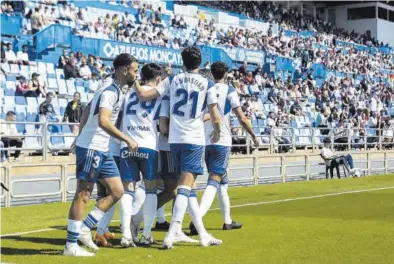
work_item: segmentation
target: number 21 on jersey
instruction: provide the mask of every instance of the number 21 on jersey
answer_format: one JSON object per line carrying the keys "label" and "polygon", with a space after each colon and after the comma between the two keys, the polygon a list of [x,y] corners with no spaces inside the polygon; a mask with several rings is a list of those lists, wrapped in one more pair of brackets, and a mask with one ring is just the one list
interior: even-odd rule
{"label": "number 21 on jersey", "polygon": [[[190,118],[194,119],[195,118],[196,118],[197,113],[197,109],[199,97],[199,92],[195,91],[192,91],[189,95],[187,90],[185,89],[177,89],[175,93],[176,97],[181,99],[174,104],[172,113],[179,116],[184,117],[186,112],[179,109],[184,106],[189,102],[187,101],[191,101]],[[205,100],[201,111],[204,111],[206,106],[206,98]]]}

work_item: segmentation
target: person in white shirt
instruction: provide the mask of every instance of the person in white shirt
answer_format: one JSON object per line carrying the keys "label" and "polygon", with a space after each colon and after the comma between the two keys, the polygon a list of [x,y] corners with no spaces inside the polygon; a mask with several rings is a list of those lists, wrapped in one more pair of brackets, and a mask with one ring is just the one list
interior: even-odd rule
{"label": "person in white shirt", "polygon": [[372,98],[371,97],[370,105],[370,109],[372,113],[378,112],[377,111],[377,98],[375,94],[374,94]]}
{"label": "person in white shirt", "polygon": [[[20,134],[17,132],[16,125],[14,124],[9,124],[1,123],[1,129],[0,133],[1,137],[1,141],[4,145],[4,148],[7,148],[15,146],[16,148],[21,148],[23,144],[23,142],[22,138],[16,138],[13,136],[17,136]],[[10,111],[6,113],[6,122],[15,122],[16,120],[16,116],[15,112],[11,111]],[[21,150],[17,149],[15,152],[14,160],[18,162],[19,158]],[[8,153],[8,151],[5,151],[5,157],[6,161],[9,158]]]}
{"label": "person in white shirt", "polygon": [[28,53],[28,47],[27,45],[23,45],[22,48],[22,50],[17,52],[17,59],[21,64],[25,65],[29,65],[29,59],[27,51]]}
{"label": "person in white shirt", "polygon": [[79,74],[81,78],[86,79],[90,79],[92,75],[90,68],[87,63],[85,57],[83,57],[81,61],[80,69],[79,70]]}
{"label": "person in white shirt", "polygon": [[13,50],[13,46],[10,42],[6,44],[5,58],[8,63],[18,63],[18,60]]}
{"label": "person in white shirt", "polygon": [[[124,191],[119,172],[113,157],[108,153],[110,137],[126,142],[128,147],[132,150],[136,150],[138,146],[134,141],[116,128],[115,123],[118,117],[123,101],[123,96],[122,87],[129,86],[135,81],[138,71],[138,62],[136,58],[126,53],[122,53],[115,58],[113,65],[115,70],[112,78],[110,77],[104,81],[102,89],[97,90],[94,96],[81,119],[81,126],[80,133],[75,142],[77,188],[75,196],[70,208],[68,219],[67,232],[67,240],[63,255],[72,256],[95,256],[91,253],[80,247],[76,241],[79,240],[88,247],[94,250],[98,250],[97,245],[93,241],[90,231],[122,196]],[[109,195],[98,201],[96,205],[82,223],[83,214],[91,193],[95,184],[99,180],[108,187]]]}
{"label": "person in white shirt", "polygon": [[[165,249],[170,249],[176,241],[176,234],[181,232],[183,218],[187,208],[199,206],[195,196],[195,190],[192,191],[197,175],[203,174],[203,153],[205,142],[205,138],[203,117],[205,108],[208,106],[210,115],[214,129],[210,136],[213,144],[220,140],[220,119],[217,105],[216,90],[212,88],[214,83],[199,74],[199,66],[201,63],[201,52],[198,47],[194,46],[183,49],[181,54],[186,72],[171,76],[167,78],[155,89],[145,90],[136,83],[136,90],[141,101],[147,101],[168,94],[170,101],[170,123],[169,140],[171,152],[176,170],[181,175],[176,196],[171,224],[163,244]],[[198,209],[191,209],[191,216],[200,236],[200,244],[203,246],[216,245],[220,245],[222,241],[214,238],[207,232],[203,224],[201,215]]]}
{"label": "person in white shirt", "polygon": [[359,169],[355,169],[354,167],[354,163],[353,158],[350,154],[344,155],[335,154],[331,151],[330,146],[331,148],[331,142],[329,138],[326,138],[323,143],[323,148],[322,148],[320,156],[323,158],[327,165],[328,165],[332,166],[331,162],[334,161],[338,163],[343,163],[345,167],[345,168],[349,174],[356,177],[360,176],[360,172]]}

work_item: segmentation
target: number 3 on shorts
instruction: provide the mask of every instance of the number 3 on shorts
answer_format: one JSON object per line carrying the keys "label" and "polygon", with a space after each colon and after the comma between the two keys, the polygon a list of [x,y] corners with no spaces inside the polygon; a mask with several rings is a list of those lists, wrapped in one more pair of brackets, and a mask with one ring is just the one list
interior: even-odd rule
{"label": "number 3 on shorts", "polygon": [[93,168],[97,169],[99,167],[100,161],[101,160],[100,156],[95,156],[93,159]]}

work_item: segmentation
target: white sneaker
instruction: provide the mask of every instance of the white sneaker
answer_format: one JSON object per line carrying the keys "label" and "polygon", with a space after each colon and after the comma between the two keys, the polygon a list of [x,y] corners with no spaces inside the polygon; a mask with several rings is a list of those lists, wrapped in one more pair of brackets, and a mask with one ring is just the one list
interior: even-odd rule
{"label": "white sneaker", "polygon": [[81,232],[79,235],[78,240],[84,244],[86,246],[91,249],[95,251],[98,251],[99,249],[97,245],[93,242],[92,236],[90,231],[88,232]]}
{"label": "white sneaker", "polygon": [[152,235],[143,234],[141,237],[141,239],[139,241],[140,244],[147,246],[153,244],[155,244],[156,243],[152,236]]}
{"label": "white sneaker", "polygon": [[173,239],[173,243],[185,242],[186,243],[197,243],[200,241],[191,238],[187,236],[184,232],[181,231],[176,233]]}
{"label": "white sneaker", "polygon": [[120,245],[125,248],[132,247],[136,247],[136,245],[134,243],[132,238],[127,238],[123,236],[121,239]]}
{"label": "white sneaker", "polygon": [[95,256],[95,253],[92,253],[87,251],[83,248],[81,248],[77,243],[75,246],[71,246],[69,247],[65,246],[63,253],[64,256],[68,256],[83,257],[91,257]]}
{"label": "white sneaker", "polygon": [[356,169],[350,169],[349,171],[350,175],[354,175],[356,171]]}
{"label": "white sneaker", "polygon": [[215,245],[221,245],[223,241],[215,238],[211,235],[207,233],[208,234],[201,235],[200,238],[200,245],[204,247]]}
{"label": "white sneaker", "polygon": [[130,226],[133,242],[135,243],[139,242],[138,236],[139,232],[139,226],[136,225],[133,221],[132,219],[130,225]]}
{"label": "white sneaker", "polygon": [[174,240],[173,236],[168,233],[167,234],[163,242],[163,246],[165,249],[169,249],[173,248],[173,242],[174,244],[173,240]]}

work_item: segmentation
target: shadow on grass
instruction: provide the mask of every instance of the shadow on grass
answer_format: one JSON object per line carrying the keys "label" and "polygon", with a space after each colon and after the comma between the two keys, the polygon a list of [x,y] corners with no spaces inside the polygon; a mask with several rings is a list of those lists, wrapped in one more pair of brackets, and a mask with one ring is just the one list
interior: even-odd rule
{"label": "shadow on grass", "polygon": [[26,242],[43,244],[54,245],[65,245],[66,241],[66,238],[54,238],[40,237],[36,237],[16,236],[11,236],[9,237],[4,237],[3,236],[2,241],[11,241]]}
{"label": "shadow on grass", "polygon": [[49,255],[60,255],[62,252],[62,250],[44,249],[33,249],[19,248],[1,247],[1,254],[4,255]]}

